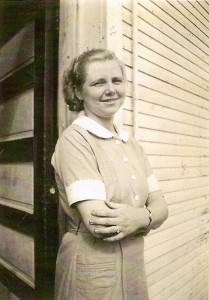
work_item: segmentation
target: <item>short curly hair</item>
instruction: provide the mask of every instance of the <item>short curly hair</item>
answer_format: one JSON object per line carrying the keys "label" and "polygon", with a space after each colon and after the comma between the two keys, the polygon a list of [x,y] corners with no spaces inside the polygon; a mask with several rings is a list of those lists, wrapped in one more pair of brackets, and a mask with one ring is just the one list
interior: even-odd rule
{"label": "short curly hair", "polygon": [[83,102],[78,98],[76,94],[76,90],[80,90],[85,82],[86,76],[86,72],[85,68],[87,63],[97,61],[112,60],[116,61],[119,65],[122,71],[123,76],[125,77],[125,71],[124,64],[116,57],[115,53],[106,49],[93,49],[84,52],[79,56],[73,60],[69,68],[64,71],[63,80],[63,92],[65,101],[68,106],[70,111],[74,111],[79,112],[84,109]]}

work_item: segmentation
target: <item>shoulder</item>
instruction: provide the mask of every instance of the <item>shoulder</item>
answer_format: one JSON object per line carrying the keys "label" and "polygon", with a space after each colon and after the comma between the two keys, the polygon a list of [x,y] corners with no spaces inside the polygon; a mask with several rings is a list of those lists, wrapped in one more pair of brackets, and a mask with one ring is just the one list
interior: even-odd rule
{"label": "shoulder", "polygon": [[65,155],[65,153],[73,153],[77,155],[79,154],[77,153],[90,153],[94,152],[95,147],[94,143],[95,144],[92,140],[92,138],[88,132],[88,131],[78,125],[72,124],[66,128],[60,136],[56,144],[55,148],[55,152],[60,154],[61,155]]}
{"label": "shoulder", "polygon": [[87,130],[76,124],[72,124],[70,125],[65,129],[61,135],[61,137],[75,136],[78,135],[84,135],[88,134]]}
{"label": "shoulder", "polygon": [[66,128],[60,136],[58,140],[58,142],[62,142],[66,141],[70,142],[73,141],[81,141],[88,140],[89,136],[89,135],[88,131],[81,127],[75,124],[72,124]]}

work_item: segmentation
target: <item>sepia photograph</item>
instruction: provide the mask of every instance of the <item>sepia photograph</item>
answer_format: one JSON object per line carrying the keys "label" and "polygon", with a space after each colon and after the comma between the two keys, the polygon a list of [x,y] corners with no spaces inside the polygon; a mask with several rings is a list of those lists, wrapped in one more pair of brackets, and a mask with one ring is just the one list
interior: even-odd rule
{"label": "sepia photograph", "polygon": [[0,300],[209,300],[209,0],[0,0]]}

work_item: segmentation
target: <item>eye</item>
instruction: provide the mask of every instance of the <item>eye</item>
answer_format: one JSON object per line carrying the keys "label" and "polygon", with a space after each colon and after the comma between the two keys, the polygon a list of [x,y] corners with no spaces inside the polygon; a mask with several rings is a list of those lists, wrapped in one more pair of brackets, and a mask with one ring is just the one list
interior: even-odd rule
{"label": "eye", "polygon": [[92,83],[92,86],[98,87],[104,85],[105,83],[105,81],[101,79],[102,80],[99,80],[95,82]]}
{"label": "eye", "polygon": [[119,77],[115,77],[117,78],[113,78],[113,80],[112,80],[114,84],[120,84],[124,82],[124,79]]}

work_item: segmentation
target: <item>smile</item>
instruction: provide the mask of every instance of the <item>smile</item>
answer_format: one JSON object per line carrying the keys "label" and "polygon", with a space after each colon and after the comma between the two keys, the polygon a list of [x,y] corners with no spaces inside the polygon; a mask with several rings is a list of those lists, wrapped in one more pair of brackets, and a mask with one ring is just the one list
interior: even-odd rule
{"label": "smile", "polygon": [[102,100],[99,102],[114,102],[118,100],[117,98],[112,98],[114,99],[108,99]]}

